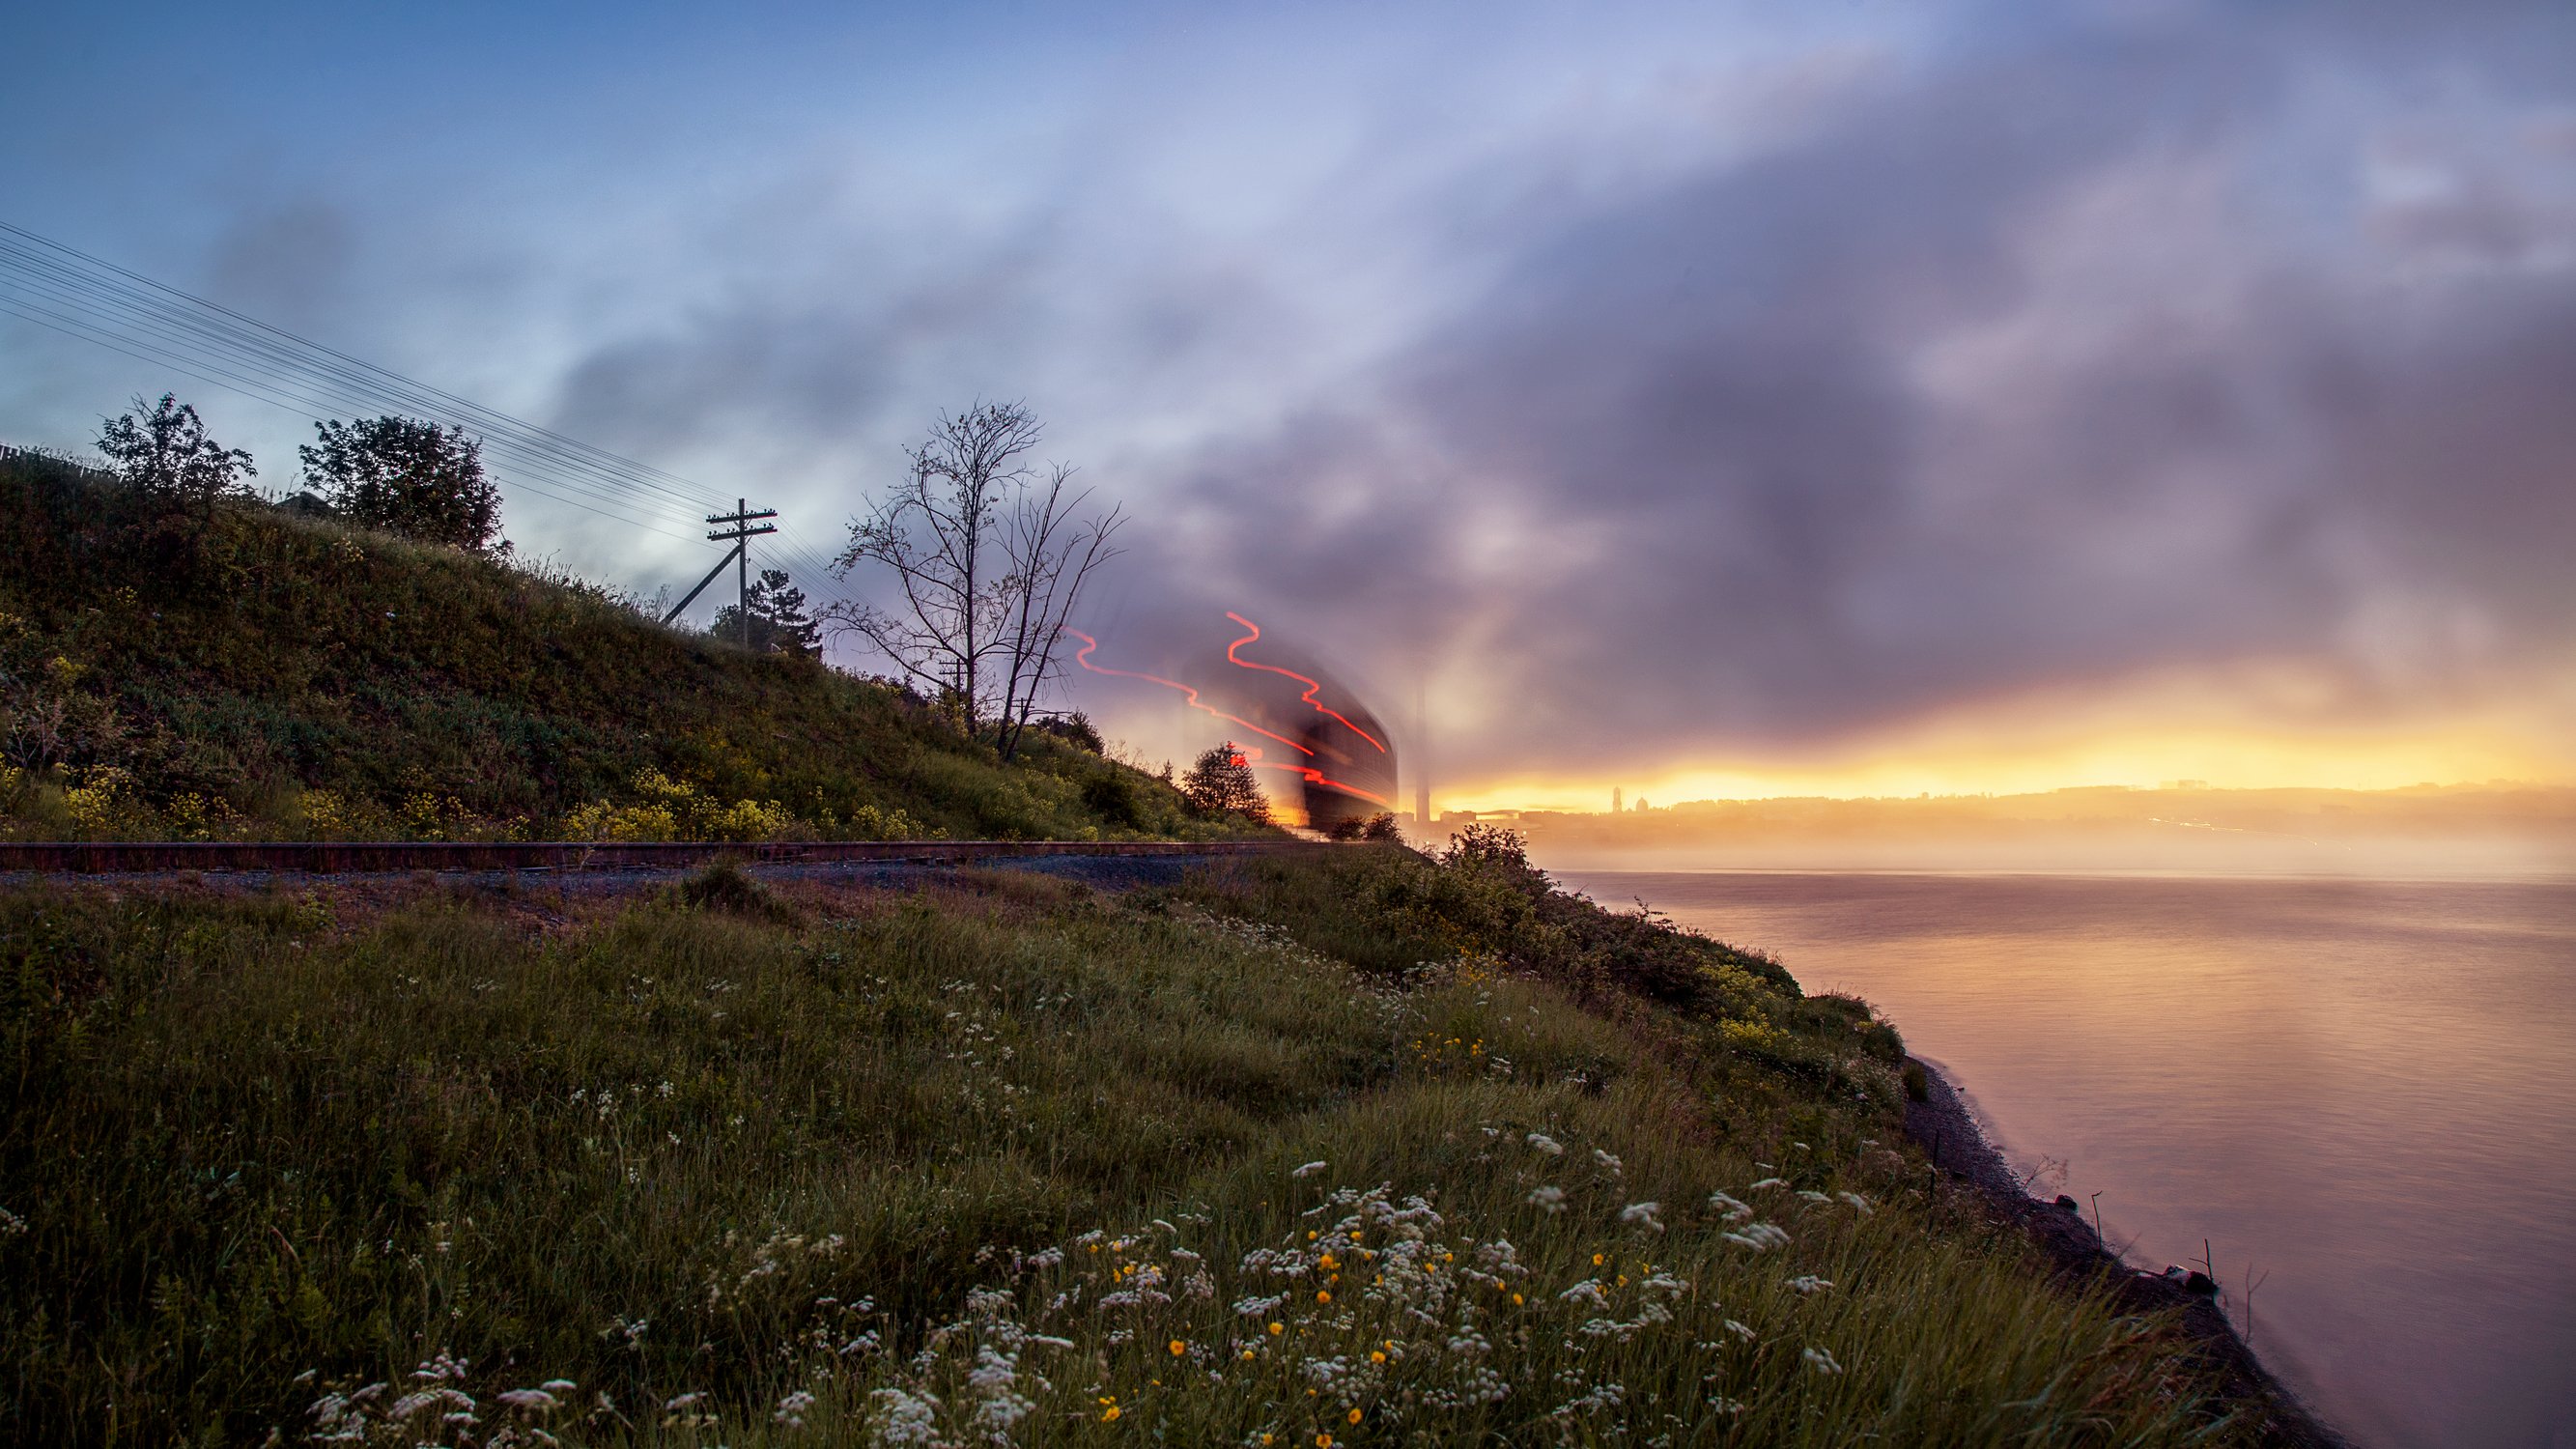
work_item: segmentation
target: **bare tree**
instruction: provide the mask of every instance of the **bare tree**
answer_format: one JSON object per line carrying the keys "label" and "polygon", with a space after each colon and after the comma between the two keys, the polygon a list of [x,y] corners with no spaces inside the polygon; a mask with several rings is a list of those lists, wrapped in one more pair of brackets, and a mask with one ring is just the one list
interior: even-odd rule
{"label": "bare tree", "polygon": [[889,572],[903,600],[900,611],[844,601],[825,609],[822,619],[837,631],[854,632],[959,713],[970,733],[989,735],[1006,760],[1014,754],[1042,688],[1056,673],[1061,633],[1092,570],[1117,553],[1109,541],[1123,521],[1120,509],[1088,513],[1089,490],[1071,487],[1072,467],[1056,463],[1041,471],[1026,459],[1042,437],[1042,427],[1021,403],[978,404],[960,415],[941,415],[924,444],[906,451],[912,468],[906,484],[852,523],[849,544],[833,559],[836,579],[870,564]]}

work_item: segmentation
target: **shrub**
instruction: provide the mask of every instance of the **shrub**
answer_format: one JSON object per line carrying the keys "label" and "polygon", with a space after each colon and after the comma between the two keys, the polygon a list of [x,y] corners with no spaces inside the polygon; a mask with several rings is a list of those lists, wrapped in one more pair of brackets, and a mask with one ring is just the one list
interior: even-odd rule
{"label": "shrub", "polygon": [[354,523],[426,543],[479,553],[491,550],[499,537],[500,490],[485,475],[480,458],[481,440],[467,437],[462,429],[393,415],[349,423],[336,420],[315,424],[319,442],[298,449],[308,475],[323,486],[330,510]]}
{"label": "shrub", "polygon": [[118,477],[152,508],[190,513],[202,521],[209,520],[218,501],[238,493],[241,479],[257,473],[249,452],[223,448],[211,438],[193,406],[176,403],[174,395],[165,393],[155,405],[135,397],[135,412],[108,420],[98,440],[99,450],[115,464]]}

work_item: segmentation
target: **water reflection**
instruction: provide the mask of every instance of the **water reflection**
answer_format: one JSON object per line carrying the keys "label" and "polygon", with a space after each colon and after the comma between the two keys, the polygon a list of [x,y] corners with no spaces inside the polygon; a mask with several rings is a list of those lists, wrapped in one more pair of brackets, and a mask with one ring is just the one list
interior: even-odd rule
{"label": "water reflection", "polygon": [[2576,1438],[2576,1026],[2576,885],[2019,876],[1565,872],[1567,882],[1614,903],[1636,897],[1726,940],[1775,950],[1810,989],[1847,989],[1880,1004],[1919,1051],[1951,1068],[2021,1166],[2063,1160],[2068,1192],[2098,1200],[2109,1235],[2150,1266],[2200,1258],[2206,1237],[2239,1311],[2251,1272],[2256,1350],[2365,1445],[2558,1446]]}

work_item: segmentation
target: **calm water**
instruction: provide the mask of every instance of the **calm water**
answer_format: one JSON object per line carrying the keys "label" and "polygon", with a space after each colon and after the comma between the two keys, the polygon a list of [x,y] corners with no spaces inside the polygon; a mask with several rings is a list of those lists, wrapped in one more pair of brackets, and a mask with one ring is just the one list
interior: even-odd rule
{"label": "calm water", "polygon": [[2249,1267],[2256,1351],[2361,1445],[2576,1449],[2576,885],[2090,877],[1576,871],[1561,876],[1609,904],[1638,898],[1724,940],[1774,950],[1808,988],[1856,992],[1888,1012],[1914,1050],[1950,1070],[2017,1164],[2066,1163],[2063,1191],[2098,1201],[2108,1235],[2146,1267],[2199,1258],[2208,1238],[2240,1324]]}

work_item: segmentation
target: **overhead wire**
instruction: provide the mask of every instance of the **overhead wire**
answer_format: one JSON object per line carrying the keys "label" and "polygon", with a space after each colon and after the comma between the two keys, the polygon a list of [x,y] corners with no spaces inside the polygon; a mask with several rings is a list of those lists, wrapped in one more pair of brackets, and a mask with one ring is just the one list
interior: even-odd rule
{"label": "overhead wire", "polygon": [[[244,346],[240,339],[185,325],[197,319],[171,315],[167,309],[139,308],[131,297],[85,291],[79,279],[50,275],[30,280],[0,242],[0,281],[15,280],[19,305],[44,314],[27,320],[48,321],[97,341],[113,340],[151,350],[159,361],[222,373],[221,378],[204,378],[221,386],[246,385],[285,395],[291,405],[319,411],[338,411],[333,405],[382,406],[389,390],[369,385],[372,380],[337,367],[279,353],[274,347]],[[667,514],[668,502],[637,497],[595,475],[568,470],[511,430],[501,429],[487,441],[519,470],[603,502]],[[392,391],[392,402],[420,411],[425,398]],[[72,309],[72,315],[44,305],[47,300]]]}
{"label": "overhead wire", "polygon": [[[374,364],[8,223],[0,221],[0,312],[306,417],[390,406],[470,425],[494,457],[496,480],[511,488],[665,536],[690,538],[664,524],[698,521],[724,509],[706,486],[667,470],[624,457]],[[766,550],[783,557],[827,602],[850,600],[825,548],[783,522]]]}

